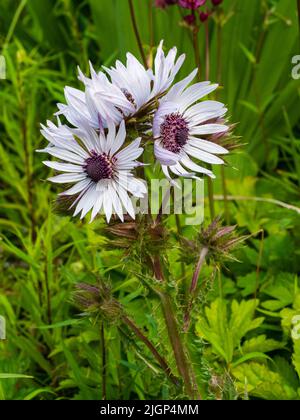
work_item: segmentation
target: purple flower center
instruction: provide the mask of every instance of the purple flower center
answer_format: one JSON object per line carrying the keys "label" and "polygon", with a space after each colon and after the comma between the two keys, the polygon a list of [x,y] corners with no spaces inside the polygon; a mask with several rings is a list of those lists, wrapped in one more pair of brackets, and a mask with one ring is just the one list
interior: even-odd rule
{"label": "purple flower center", "polygon": [[166,116],[164,121],[161,126],[160,131],[162,142],[165,149],[174,153],[179,153],[187,142],[189,133],[188,125],[184,118],[180,114],[176,113],[173,113]]}
{"label": "purple flower center", "polygon": [[107,154],[103,153],[104,154],[99,154],[92,150],[91,156],[85,160],[85,170],[88,176],[92,181],[97,182],[103,179],[111,179],[113,175],[114,171],[113,167],[114,159],[111,159]]}
{"label": "purple flower center", "polygon": [[132,95],[127,89],[123,88],[121,90],[125,96],[128,101],[131,102],[136,108],[136,103],[134,97]]}

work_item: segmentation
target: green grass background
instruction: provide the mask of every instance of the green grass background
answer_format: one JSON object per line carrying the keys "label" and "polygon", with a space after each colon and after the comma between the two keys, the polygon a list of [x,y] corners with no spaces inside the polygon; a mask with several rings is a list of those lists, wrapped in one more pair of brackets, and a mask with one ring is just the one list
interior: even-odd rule
{"label": "green grass background", "polygon": [[[0,0],[0,47],[7,63],[7,80],[0,80],[0,312],[7,320],[7,340],[0,344],[0,399],[104,399],[101,363],[101,337],[99,324],[78,317],[78,312],[70,302],[70,295],[77,281],[92,281],[99,275],[110,280],[115,295],[176,371],[158,301],[147,293],[135,271],[123,259],[120,249],[106,250],[101,218],[91,225],[53,212],[56,188],[45,181],[49,174],[35,150],[45,145],[39,130],[39,123],[52,118],[57,102],[64,102],[63,89],[65,85],[78,86],[76,65],[88,73],[88,59],[97,67],[113,64],[116,58],[124,59],[127,50],[139,56],[126,0]],[[299,273],[300,269],[299,235],[300,221],[300,119],[299,81],[291,79],[292,57],[299,53],[299,34],[296,0],[224,0],[225,19],[221,30],[221,50],[218,50],[218,27],[212,18],[210,25],[211,63],[211,81],[220,81],[220,98],[229,108],[232,122],[237,123],[234,134],[241,136],[242,148],[230,157],[226,172],[231,224],[237,224],[241,233],[252,235],[237,255],[239,262],[227,264],[208,291],[197,299],[198,310],[188,339],[198,380],[205,396],[212,399],[221,398],[300,399],[300,340],[291,339],[292,317],[300,313]],[[178,398],[181,394],[164,376],[148,351],[125,328],[105,323],[105,341],[107,357],[106,399]],[[164,10],[153,9],[153,31],[150,24],[151,0],[134,0],[137,20],[145,49],[148,53],[152,37],[155,46],[164,38],[166,49],[176,45],[180,53],[186,52],[187,58],[179,77],[194,69],[194,54],[189,30],[180,26],[180,12],[174,7]],[[175,242],[165,250],[170,260],[171,292],[176,302],[182,282],[179,252]],[[219,175],[215,185],[218,214],[223,214],[222,187]],[[205,58],[203,27],[199,32],[202,64]],[[194,264],[185,264],[185,279],[191,279]],[[203,281],[211,276],[211,268],[205,267]],[[171,217],[169,228],[174,231],[175,225]],[[218,75],[218,61],[222,71]],[[186,229],[187,236],[194,234]]]}

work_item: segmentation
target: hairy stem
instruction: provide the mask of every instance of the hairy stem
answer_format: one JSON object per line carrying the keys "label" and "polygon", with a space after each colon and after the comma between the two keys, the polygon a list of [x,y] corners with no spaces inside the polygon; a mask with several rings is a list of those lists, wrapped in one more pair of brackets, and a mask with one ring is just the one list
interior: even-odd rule
{"label": "hairy stem", "polygon": [[[193,380],[194,376],[188,363],[188,361],[178,328],[178,323],[174,313],[173,306],[170,297],[167,292],[157,289],[155,290],[161,301],[162,305],[163,313],[165,320],[169,338],[173,351],[176,362],[177,368],[183,380],[186,392],[191,399],[194,399],[196,394],[199,400],[201,398],[196,384]],[[160,271],[163,277],[163,271],[161,267],[161,263],[159,257],[158,258],[156,263],[160,265]],[[166,279],[159,277],[156,278],[161,281]]]}
{"label": "hairy stem", "polygon": [[163,312],[165,318],[169,339],[171,343],[176,362],[177,367],[180,374],[183,380],[185,387],[186,391],[190,398],[195,399],[195,391],[193,388],[192,381],[190,375],[190,370],[188,364],[188,362],[178,329],[177,321],[174,314],[172,305],[171,300],[168,294],[164,292],[160,291],[158,293],[162,304]]}
{"label": "hairy stem", "polygon": [[153,261],[153,268],[154,274],[157,280],[162,281],[164,280],[164,277],[160,261],[160,257],[157,255],[155,255]]}
{"label": "hairy stem", "polygon": [[[178,236],[181,237],[182,235],[182,229],[179,215],[177,214],[175,214],[175,218],[177,231]],[[185,281],[186,273],[185,266],[184,262],[181,262],[181,274],[183,282]]]}
{"label": "hairy stem", "polygon": [[158,352],[154,346],[133,321],[126,316],[123,316],[123,321],[136,335],[147,347],[158,362],[161,367],[171,381],[172,382],[177,386],[181,385],[180,384],[179,380],[172,373],[170,368],[165,360]]}
{"label": "hairy stem", "polygon": [[142,42],[138,28],[136,18],[134,9],[133,0],[128,0],[129,2],[129,4],[131,19],[132,24],[136,39],[141,56],[145,67],[147,68],[148,66],[146,56],[143,47]]}

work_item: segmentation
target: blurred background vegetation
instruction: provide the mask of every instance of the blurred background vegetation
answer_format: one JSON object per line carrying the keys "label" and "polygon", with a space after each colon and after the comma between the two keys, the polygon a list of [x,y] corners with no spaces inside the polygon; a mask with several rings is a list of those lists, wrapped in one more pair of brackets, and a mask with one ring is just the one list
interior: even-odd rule
{"label": "blurred background vegetation", "polygon": [[[162,353],[175,373],[176,369],[157,300],[147,292],[140,281],[138,267],[128,267],[120,249],[106,250],[101,218],[91,225],[53,212],[56,188],[45,181],[49,174],[35,150],[43,146],[38,124],[52,118],[57,102],[64,102],[63,89],[65,85],[79,87],[76,66],[88,73],[89,59],[97,69],[102,65],[112,65],[116,58],[124,59],[127,50],[140,57],[131,22],[127,0],[0,0],[0,49],[6,60],[7,79],[0,81],[0,313],[7,320],[7,340],[0,344],[0,399],[155,399],[179,397],[177,389],[160,370],[152,356],[140,341],[136,340],[126,326],[105,322],[103,326],[78,317],[79,311],[72,305],[70,296],[77,281],[93,282],[99,276],[110,280],[115,295],[135,322]],[[241,137],[242,147],[230,157],[225,171],[228,206],[227,222],[238,225],[241,234],[250,235],[243,248],[237,251],[238,262],[227,263],[212,282],[212,271],[207,265],[201,275],[202,287],[196,302],[198,309],[188,337],[196,373],[206,398],[217,399],[257,398],[264,399],[300,399],[300,340],[291,338],[292,318],[300,313],[299,275],[300,271],[299,231],[300,225],[300,82],[292,78],[292,57],[299,54],[299,34],[296,0],[224,0],[220,14],[209,19],[211,81],[220,83],[219,97],[229,108],[236,135]],[[185,75],[195,67],[191,31],[182,25],[182,17],[177,6],[163,10],[154,8],[152,0],[134,0],[136,15],[145,51],[149,54],[163,38],[167,49],[176,45],[180,53],[186,52],[187,58],[180,75]],[[192,277],[194,264],[186,261],[183,271],[177,241],[171,239],[164,251],[169,254],[171,278],[170,290],[174,297],[181,293],[181,285]],[[224,215],[224,186],[219,175],[215,185],[217,214]],[[205,25],[199,32],[201,63],[205,62]],[[193,229],[182,227],[183,232],[192,238],[195,233]],[[176,228],[175,221],[170,217],[169,225],[172,233]],[[105,352],[106,359],[103,372],[103,357]],[[204,68],[200,78],[205,78]]]}

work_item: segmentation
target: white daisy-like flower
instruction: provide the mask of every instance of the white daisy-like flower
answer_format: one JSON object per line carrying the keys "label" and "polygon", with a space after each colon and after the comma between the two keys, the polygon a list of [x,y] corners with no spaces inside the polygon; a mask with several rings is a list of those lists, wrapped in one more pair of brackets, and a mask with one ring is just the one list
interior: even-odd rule
{"label": "white daisy-like flower", "polygon": [[76,129],[71,129],[64,125],[58,125],[48,122],[48,126],[42,126],[42,134],[49,142],[49,146],[38,152],[45,152],[59,159],[62,162],[44,161],[45,165],[63,173],[48,179],[53,182],[65,184],[74,183],[72,187],[59,195],[76,197],[71,207],[75,207],[74,217],[80,213],[83,219],[91,209],[91,222],[103,210],[106,216],[107,222],[109,222],[113,213],[117,214],[120,219],[124,220],[124,212],[135,218],[135,212],[130,196],[141,198],[148,192],[142,181],[134,177],[132,170],[141,164],[136,161],[144,151],[140,146],[140,137],[133,141],[126,147],[122,148],[126,138],[125,122],[122,122],[117,133],[114,123],[109,122],[107,136],[102,130],[99,135],[95,130],[87,126]]}
{"label": "white daisy-like flower", "polygon": [[160,101],[160,105],[154,117],[153,128],[153,134],[155,141],[154,148],[155,156],[161,164],[163,172],[167,178],[171,180],[170,171],[177,176],[196,177],[195,173],[199,173],[214,177],[213,172],[195,163],[191,157],[206,163],[207,164],[222,164],[225,162],[216,155],[220,155],[229,153],[226,149],[215,143],[202,138],[218,133],[224,133],[228,131],[228,127],[222,123],[222,118],[226,114],[227,110],[222,103],[216,101],[206,100],[201,102],[197,102],[206,96],[216,89],[218,85],[207,82],[203,82],[188,86],[196,75],[197,70],[194,70],[188,77],[173,86],[163,99]]}
{"label": "white daisy-like flower", "polygon": [[110,119],[117,125],[125,118],[133,116],[144,107],[146,107],[157,96],[167,91],[173,82],[185,59],[185,54],[181,55],[176,62],[177,49],[174,46],[165,57],[163,50],[163,42],[162,40],[157,50],[155,61],[154,71],[145,69],[143,65],[130,53],[127,54],[126,66],[118,60],[115,67],[110,68],[104,67],[106,74],[102,71],[97,73],[90,63],[91,78],[86,77],[79,68],[79,80],[85,85],[85,91],[80,90],[69,87],[65,87],[65,95],[67,104],[58,104],[59,111],[57,115],[64,115],[72,125],[79,127],[83,124],[87,124],[96,129],[102,128],[107,126],[107,120]]}
{"label": "white daisy-like flower", "polygon": [[135,112],[135,108],[134,104],[130,102],[118,86],[114,85],[103,72],[96,73],[92,65],[90,63],[91,78],[85,77],[79,68],[79,79],[85,84],[85,91],[83,91],[69,87],[65,87],[65,96],[67,104],[58,104],[59,111],[55,115],[64,115],[70,123],[76,127],[80,127],[87,124],[91,127],[102,130],[107,127],[107,121],[110,120],[115,124],[119,124],[125,116]]}

